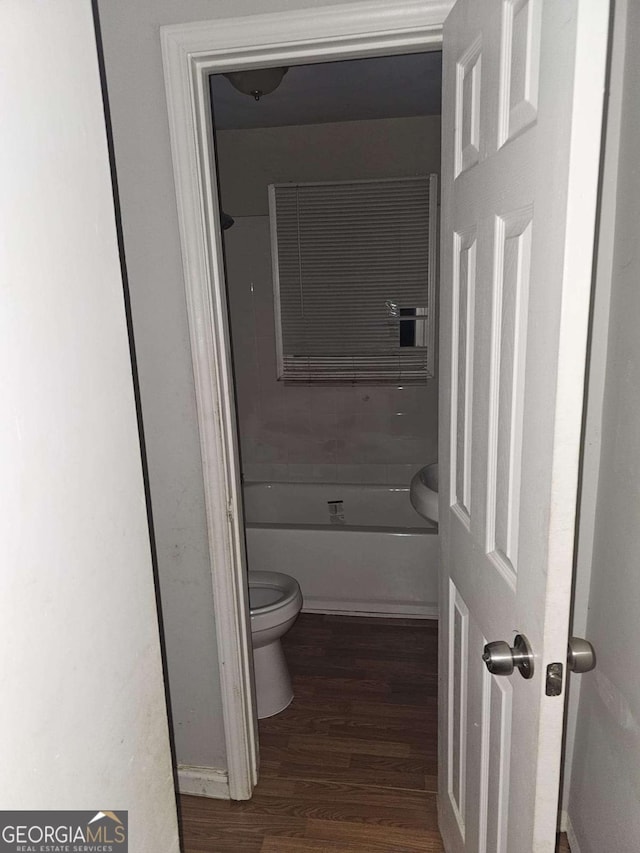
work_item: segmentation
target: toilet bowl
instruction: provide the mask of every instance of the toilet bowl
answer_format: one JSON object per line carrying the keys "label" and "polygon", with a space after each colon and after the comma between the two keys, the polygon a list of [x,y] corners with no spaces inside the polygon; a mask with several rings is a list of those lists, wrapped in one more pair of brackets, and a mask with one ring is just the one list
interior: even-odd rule
{"label": "toilet bowl", "polygon": [[251,628],[257,700],[257,716],[261,719],[275,715],[286,708],[293,699],[293,692],[290,678],[280,639],[293,625],[302,606],[303,600],[299,585],[294,578],[280,572],[249,571],[248,575]]}

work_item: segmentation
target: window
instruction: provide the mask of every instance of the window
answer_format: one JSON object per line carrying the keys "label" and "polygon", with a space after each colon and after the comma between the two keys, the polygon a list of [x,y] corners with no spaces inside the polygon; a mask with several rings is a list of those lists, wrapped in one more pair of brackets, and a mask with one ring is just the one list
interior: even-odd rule
{"label": "window", "polygon": [[287,382],[424,382],[434,374],[436,210],[436,175],[409,178],[331,183],[277,184],[269,186],[278,372],[278,378]]}

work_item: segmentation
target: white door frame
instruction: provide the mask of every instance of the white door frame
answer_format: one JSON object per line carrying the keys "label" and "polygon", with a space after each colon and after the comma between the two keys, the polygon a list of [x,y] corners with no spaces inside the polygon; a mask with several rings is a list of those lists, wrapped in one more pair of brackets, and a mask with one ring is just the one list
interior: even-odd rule
{"label": "white door frame", "polygon": [[442,25],[454,0],[369,0],[363,2],[161,27],[161,38],[167,101],[200,438],[228,770],[228,795],[233,799],[249,799],[257,778],[257,749],[240,480],[236,436],[232,374],[208,82],[209,74],[256,67],[300,64],[415,52],[438,48],[442,40]]}

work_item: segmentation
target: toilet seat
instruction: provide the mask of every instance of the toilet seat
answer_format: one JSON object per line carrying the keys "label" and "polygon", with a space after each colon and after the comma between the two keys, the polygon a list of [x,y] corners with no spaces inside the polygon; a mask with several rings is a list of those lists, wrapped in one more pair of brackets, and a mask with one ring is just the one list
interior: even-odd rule
{"label": "toilet seat", "polygon": [[297,599],[300,594],[300,589],[298,584],[292,577],[278,572],[250,571],[248,575],[249,583],[249,596],[251,616],[272,612]]}
{"label": "toilet seat", "polygon": [[269,631],[297,616],[302,606],[302,596],[299,585],[295,579],[284,574],[276,572],[256,571],[248,571],[251,631],[255,634],[264,631]]}

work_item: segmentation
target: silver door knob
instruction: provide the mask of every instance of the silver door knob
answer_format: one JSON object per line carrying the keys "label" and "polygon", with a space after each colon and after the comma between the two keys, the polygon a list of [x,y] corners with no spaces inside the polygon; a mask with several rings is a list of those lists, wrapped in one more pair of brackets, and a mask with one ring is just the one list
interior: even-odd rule
{"label": "silver door knob", "polygon": [[569,640],[568,647],[567,664],[570,671],[577,673],[582,673],[590,671],[594,669],[596,665],[596,657],[594,648],[590,642],[582,638],[573,637]]}
{"label": "silver door knob", "polygon": [[517,666],[523,678],[530,679],[534,672],[534,657],[528,641],[524,635],[518,634],[515,638],[513,648],[505,641],[495,641],[485,645],[482,658],[491,674],[498,675],[511,675]]}

